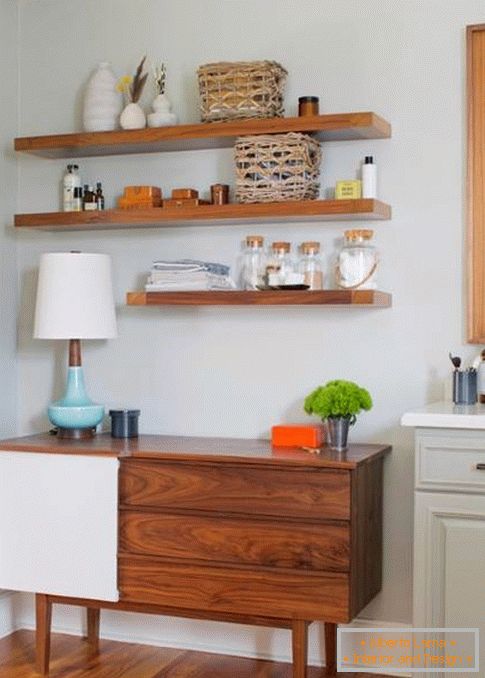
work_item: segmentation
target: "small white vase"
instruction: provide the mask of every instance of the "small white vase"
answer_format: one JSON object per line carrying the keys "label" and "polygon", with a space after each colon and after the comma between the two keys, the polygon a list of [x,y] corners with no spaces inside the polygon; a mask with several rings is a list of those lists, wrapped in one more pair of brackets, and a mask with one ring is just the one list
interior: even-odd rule
{"label": "small white vase", "polygon": [[171,103],[166,94],[158,94],[153,101],[152,106],[154,113],[150,113],[147,117],[149,127],[156,127],[176,125],[178,121],[177,115],[171,112],[172,107]]}
{"label": "small white vase", "polygon": [[83,124],[84,130],[89,132],[100,131],[109,131],[117,129],[120,113],[122,109],[122,97],[120,93],[116,91],[116,78],[110,67],[109,62],[102,62],[90,78],[85,91],[83,110]]}
{"label": "small white vase", "polygon": [[120,123],[122,128],[126,130],[131,129],[143,129],[146,125],[146,119],[145,114],[139,104],[131,102],[123,110],[120,117]]}

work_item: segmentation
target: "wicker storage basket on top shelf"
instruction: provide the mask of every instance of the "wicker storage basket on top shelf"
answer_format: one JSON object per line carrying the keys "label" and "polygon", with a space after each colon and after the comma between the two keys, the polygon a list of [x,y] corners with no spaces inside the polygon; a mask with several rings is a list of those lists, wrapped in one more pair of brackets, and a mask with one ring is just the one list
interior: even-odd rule
{"label": "wicker storage basket on top shelf", "polygon": [[320,143],[308,135],[297,133],[284,134],[249,136],[237,138],[235,146],[236,176],[236,201],[242,203],[268,202],[292,200],[318,199],[320,187],[319,179],[321,156]]}
{"label": "wicker storage basket on top shelf", "polygon": [[199,67],[198,74],[200,97],[201,118],[202,122],[222,121],[243,118],[266,118],[282,116],[284,112],[283,103],[283,91],[286,80],[287,72],[279,63],[271,61],[256,61],[254,62],[222,62],[203,65]]}

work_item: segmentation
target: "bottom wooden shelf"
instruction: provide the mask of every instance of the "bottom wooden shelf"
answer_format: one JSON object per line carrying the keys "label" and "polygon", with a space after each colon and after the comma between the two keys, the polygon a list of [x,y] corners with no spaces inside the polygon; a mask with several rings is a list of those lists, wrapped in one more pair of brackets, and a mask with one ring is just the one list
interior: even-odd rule
{"label": "bottom wooden shelf", "polygon": [[191,305],[196,306],[239,305],[312,305],[378,307],[383,308],[392,306],[392,297],[389,293],[373,290],[335,290],[313,291],[272,291],[217,290],[211,291],[131,292],[127,294],[127,304],[133,306]]}

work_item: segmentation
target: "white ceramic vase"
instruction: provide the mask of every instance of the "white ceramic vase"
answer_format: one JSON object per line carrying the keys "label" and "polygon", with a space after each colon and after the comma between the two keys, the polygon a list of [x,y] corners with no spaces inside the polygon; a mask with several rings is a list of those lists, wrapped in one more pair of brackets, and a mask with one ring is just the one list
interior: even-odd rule
{"label": "white ceramic vase", "polygon": [[153,101],[152,106],[154,113],[150,113],[147,117],[149,127],[154,127],[169,126],[177,124],[178,120],[177,115],[171,111],[172,105],[166,94],[158,94]]}
{"label": "white ceramic vase", "polygon": [[132,102],[126,105],[121,114],[120,119],[121,127],[126,130],[131,129],[143,129],[146,125],[146,118],[144,112],[138,103]]}
{"label": "white ceramic vase", "polygon": [[120,113],[122,109],[122,96],[116,89],[117,80],[108,62],[102,62],[90,78],[85,92],[83,112],[83,124],[84,130],[90,132],[115,130],[118,126]]}

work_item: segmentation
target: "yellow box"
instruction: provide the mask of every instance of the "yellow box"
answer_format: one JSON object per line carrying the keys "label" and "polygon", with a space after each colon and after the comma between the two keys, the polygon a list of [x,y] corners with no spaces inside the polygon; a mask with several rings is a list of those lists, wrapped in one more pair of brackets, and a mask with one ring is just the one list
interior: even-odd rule
{"label": "yellow box", "polygon": [[335,197],[337,199],[360,199],[362,196],[362,185],[360,180],[342,180],[336,182]]}

